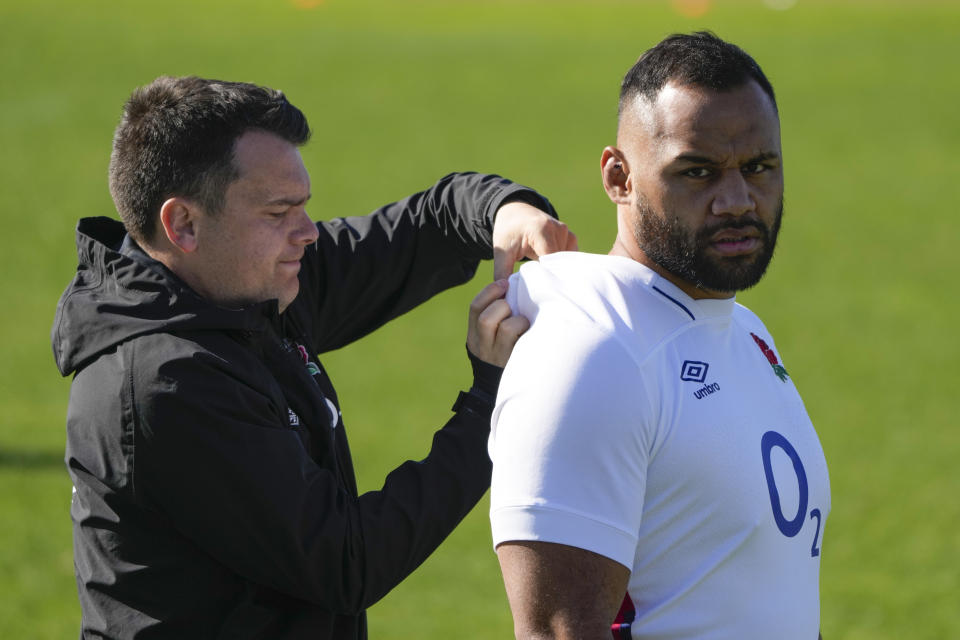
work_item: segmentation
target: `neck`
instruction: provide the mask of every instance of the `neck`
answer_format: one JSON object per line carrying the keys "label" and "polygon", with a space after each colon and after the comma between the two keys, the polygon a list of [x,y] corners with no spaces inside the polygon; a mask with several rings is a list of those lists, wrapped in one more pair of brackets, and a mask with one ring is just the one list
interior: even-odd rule
{"label": "neck", "polygon": [[688,281],[667,270],[659,264],[653,261],[637,244],[632,238],[625,239],[619,233],[611,249],[608,254],[629,258],[649,268],[676,286],[693,299],[726,299],[734,296],[736,292],[715,291],[698,287],[695,283]]}

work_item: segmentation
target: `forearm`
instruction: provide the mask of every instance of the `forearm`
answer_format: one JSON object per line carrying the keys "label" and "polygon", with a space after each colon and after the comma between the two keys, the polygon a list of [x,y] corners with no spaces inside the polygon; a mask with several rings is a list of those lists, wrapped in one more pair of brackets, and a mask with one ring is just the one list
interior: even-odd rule
{"label": "forearm", "polygon": [[414,209],[426,224],[432,224],[442,230],[445,238],[460,245],[460,251],[477,259],[489,259],[492,255],[492,233],[497,212],[505,203],[517,201],[526,202],[555,217],[556,213],[549,201],[534,190],[496,175],[466,172],[448,174],[427,191],[404,200],[403,204]]}
{"label": "forearm", "polygon": [[405,462],[388,475],[381,490],[364,494],[359,501],[364,536],[363,545],[366,556],[367,575],[362,604],[365,608],[376,602],[417,568],[445,539],[477,503],[489,487],[491,467],[486,451],[486,442],[489,432],[489,408],[483,408],[483,403],[473,398],[459,407],[458,411],[434,437],[430,453],[423,460]]}
{"label": "forearm", "polygon": [[303,262],[300,295],[291,310],[301,315],[316,337],[318,352],[335,349],[366,334],[445,289],[468,281],[474,274],[480,260],[492,257],[492,228],[496,212],[503,203],[515,199],[536,201],[547,211],[553,211],[548,201],[527,188],[494,175],[463,173],[448,175],[427,190],[381,208],[366,216],[339,219],[317,225],[321,231],[317,244],[309,248]]}
{"label": "forearm", "polygon": [[[376,570],[380,579],[365,596],[367,607],[381,597],[417,567],[438,546],[484,494],[489,485],[491,465],[486,449],[491,413],[502,368],[481,361],[468,351],[475,379],[470,390],[460,394],[453,407],[455,413],[441,430],[435,434],[430,454],[420,462],[406,462],[388,476],[381,491],[367,493],[359,499],[364,516],[364,531],[373,532],[374,537],[363,542],[369,553],[384,555],[387,561],[377,563]],[[393,573],[387,576],[383,571],[384,567],[393,567]]]}

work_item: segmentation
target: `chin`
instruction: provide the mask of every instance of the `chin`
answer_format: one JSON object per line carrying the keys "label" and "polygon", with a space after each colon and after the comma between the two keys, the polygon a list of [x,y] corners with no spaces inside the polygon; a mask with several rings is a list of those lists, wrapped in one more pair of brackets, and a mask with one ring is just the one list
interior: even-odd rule
{"label": "chin", "polygon": [[298,294],[298,288],[297,290],[292,292],[293,293],[282,294],[278,296],[278,308],[281,313],[295,300]]}

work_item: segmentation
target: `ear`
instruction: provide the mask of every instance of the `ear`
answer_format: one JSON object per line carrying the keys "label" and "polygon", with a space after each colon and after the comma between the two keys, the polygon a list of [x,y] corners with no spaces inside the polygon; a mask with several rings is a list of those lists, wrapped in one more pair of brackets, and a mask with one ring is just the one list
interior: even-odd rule
{"label": "ear", "polygon": [[173,197],[164,202],[160,210],[160,222],[163,230],[170,243],[185,253],[190,253],[197,249],[197,236],[195,226],[198,211],[193,203],[179,197]]}
{"label": "ear", "polygon": [[605,191],[612,202],[619,205],[626,205],[630,203],[629,196],[630,191],[629,178],[629,168],[622,152],[615,147],[607,146],[603,151],[601,158],[602,179]]}

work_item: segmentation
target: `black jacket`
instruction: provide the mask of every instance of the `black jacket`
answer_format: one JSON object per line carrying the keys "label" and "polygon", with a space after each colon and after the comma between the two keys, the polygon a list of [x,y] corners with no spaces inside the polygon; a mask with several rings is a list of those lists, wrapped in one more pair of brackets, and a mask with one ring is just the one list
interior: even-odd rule
{"label": "black jacket", "polygon": [[444,289],[470,279],[480,259],[491,256],[492,214],[508,199],[528,200],[551,212],[550,205],[534,193],[493,175],[453,174],[426,191],[362,217],[319,223],[320,237],[302,259],[299,297],[280,315],[275,300],[237,310],[219,307],[200,297],[128,239],[120,223],[103,217],[80,220],[77,233],[79,264],[75,278],[60,300],[52,333],[54,355],[62,375],[74,374],[68,411],[66,461],[75,489],[72,506],[76,574],[83,616],[82,638],[365,638],[365,610],[414,570],[467,514],[489,486],[490,463],[486,453],[490,406],[467,397],[436,436],[425,460],[405,463],[388,475],[382,490],[359,496],[336,393],[315,355],[350,343]]}

